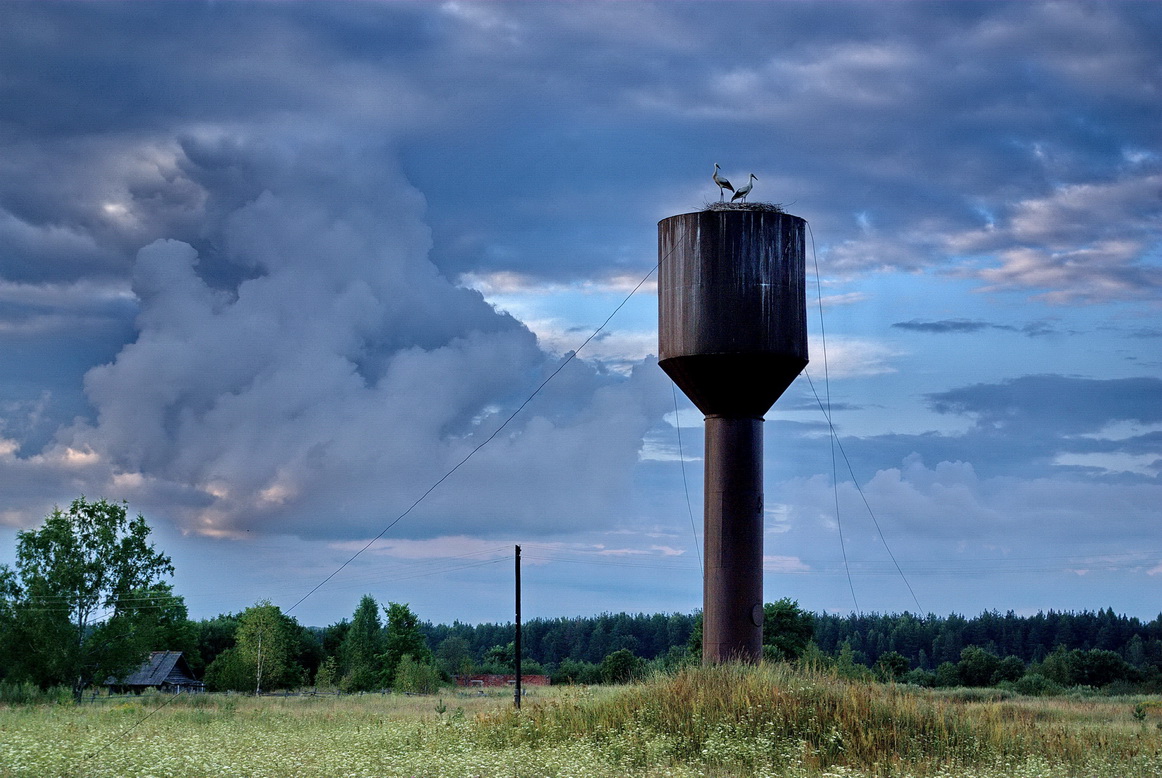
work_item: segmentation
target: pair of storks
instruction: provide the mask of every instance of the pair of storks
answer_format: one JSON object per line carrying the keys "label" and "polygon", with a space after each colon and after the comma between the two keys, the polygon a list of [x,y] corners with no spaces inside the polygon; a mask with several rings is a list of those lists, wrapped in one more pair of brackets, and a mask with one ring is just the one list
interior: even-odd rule
{"label": "pair of storks", "polygon": [[715,163],[712,178],[714,182],[720,189],[720,202],[724,200],[724,190],[729,190],[734,192],[731,202],[740,199],[745,202],[747,195],[752,191],[754,182],[758,177],[751,173],[747,184],[740,187],[736,190],[727,179],[719,175],[719,164]]}

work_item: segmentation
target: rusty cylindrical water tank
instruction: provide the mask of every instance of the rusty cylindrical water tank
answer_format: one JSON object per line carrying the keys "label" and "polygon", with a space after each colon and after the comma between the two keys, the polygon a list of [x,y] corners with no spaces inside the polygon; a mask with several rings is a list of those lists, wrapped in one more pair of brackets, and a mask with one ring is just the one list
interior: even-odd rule
{"label": "rusty cylindrical water tank", "polygon": [[659,365],[705,415],[703,662],[712,663],[734,660],[757,661],[762,654],[763,464],[762,417],[808,363],[805,292],[804,220],[777,209],[709,210],[678,215],[659,221]]}

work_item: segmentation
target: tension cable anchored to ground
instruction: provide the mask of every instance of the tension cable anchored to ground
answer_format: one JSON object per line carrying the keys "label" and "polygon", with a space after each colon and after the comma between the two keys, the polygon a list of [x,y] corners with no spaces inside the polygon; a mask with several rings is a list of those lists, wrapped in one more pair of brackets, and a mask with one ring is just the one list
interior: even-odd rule
{"label": "tension cable anchored to ground", "polygon": [[856,489],[860,495],[877,531],[879,537],[895,568],[908,590],[917,608],[918,614],[923,611],[911,585],[895,557],[883,533],[878,520],[860,485],[840,440],[833,422],[821,286],[821,277],[813,234],[809,222],[806,222],[810,239],[816,279],[818,309],[822,346],[824,358],[824,374],[826,405],[817,392],[809,373],[804,368],[804,374],[826,420],[828,426],[833,474],[832,483],[836,519],[844,567],[856,612],[861,614],[856,595],[846,550],[840,514],[838,490],[837,461],[835,455],[836,447],[840,451]]}

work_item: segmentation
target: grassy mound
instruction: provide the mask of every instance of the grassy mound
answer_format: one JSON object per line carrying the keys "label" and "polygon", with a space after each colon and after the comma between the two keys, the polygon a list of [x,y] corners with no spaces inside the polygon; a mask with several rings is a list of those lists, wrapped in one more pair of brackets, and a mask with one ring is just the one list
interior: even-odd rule
{"label": "grassy mound", "polygon": [[656,768],[660,762],[701,765],[717,774],[819,774],[830,769],[849,769],[869,775],[940,775],[949,770],[988,774],[1017,774],[1017,765],[1049,766],[1051,775],[1157,775],[1162,738],[1160,732],[1133,726],[1128,714],[1112,726],[1102,726],[1101,715],[1088,717],[1084,726],[1068,713],[1042,709],[1029,701],[1013,700],[964,702],[904,687],[855,682],[780,665],[734,666],[689,669],[598,697],[565,697],[513,711],[495,713],[478,719],[479,734],[494,747],[541,747],[586,741],[627,767]]}

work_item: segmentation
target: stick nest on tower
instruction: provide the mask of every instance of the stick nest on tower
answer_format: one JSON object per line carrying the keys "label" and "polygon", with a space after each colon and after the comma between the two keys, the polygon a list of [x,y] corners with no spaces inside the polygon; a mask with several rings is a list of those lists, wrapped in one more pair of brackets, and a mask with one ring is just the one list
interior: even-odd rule
{"label": "stick nest on tower", "polygon": [[729,202],[709,201],[704,204],[704,210],[711,211],[747,211],[781,213],[785,213],[782,204],[762,202]]}

